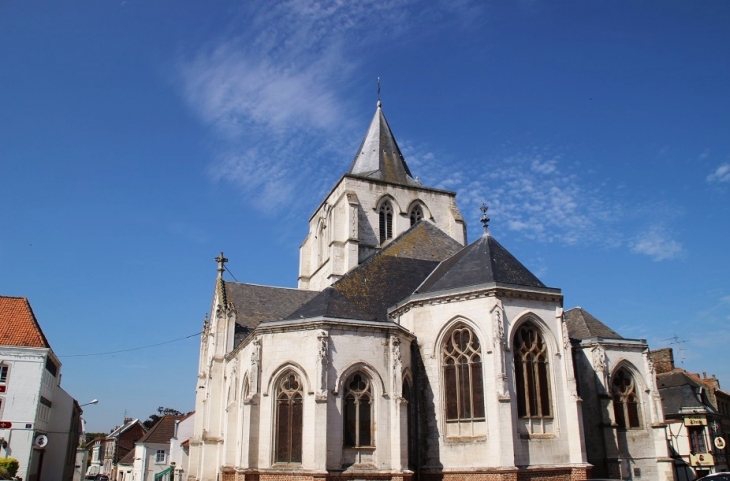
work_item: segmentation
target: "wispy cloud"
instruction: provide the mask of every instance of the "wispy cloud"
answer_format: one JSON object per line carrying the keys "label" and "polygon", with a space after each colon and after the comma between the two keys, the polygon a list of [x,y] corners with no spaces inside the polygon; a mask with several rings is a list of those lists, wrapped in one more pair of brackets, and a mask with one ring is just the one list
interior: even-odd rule
{"label": "wispy cloud", "polygon": [[707,176],[706,180],[710,183],[723,183],[730,182],[730,163],[726,163],[721,165],[713,172]]}
{"label": "wispy cloud", "polygon": [[701,161],[706,160],[710,155],[710,150],[709,148],[705,148],[702,153],[698,156],[698,160]]}
{"label": "wispy cloud", "polygon": [[610,195],[575,173],[568,173],[571,161],[549,148],[535,148],[520,150],[508,147],[479,162],[460,162],[452,159],[436,161],[436,154],[407,145],[405,150],[409,161],[416,165],[419,172],[423,172],[424,179],[432,181],[437,187],[459,191],[459,202],[468,219],[470,212],[475,213],[483,200],[489,204],[491,217],[509,231],[533,240],[571,244],[596,241],[612,247],[621,243],[620,233],[610,226],[621,216],[621,205],[606,201]]}
{"label": "wispy cloud", "polygon": [[276,2],[247,2],[233,19],[231,27],[235,34],[226,35],[180,59],[178,69],[183,96],[195,113],[217,138],[209,171],[213,179],[236,185],[247,199],[265,210],[276,211],[290,205],[293,193],[302,189],[320,191],[335,179],[324,159],[350,154],[353,128],[349,116],[351,97],[347,93],[359,64],[355,59],[365,59],[385,44],[391,45],[459,24],[467,25],[479,16],[478,3],[472,1],[423,3],[415,0],[397,0],[385,3],[374,0],[358,2],[285,0]]}
{"label": "wispy cloud", "polygon": [[659,261],[676,258],[682,255],[684,250],[681,243],[673,239],[665,227],[656,225],[638,235],[630,244],[632,252],[648,255],[655,261]]}

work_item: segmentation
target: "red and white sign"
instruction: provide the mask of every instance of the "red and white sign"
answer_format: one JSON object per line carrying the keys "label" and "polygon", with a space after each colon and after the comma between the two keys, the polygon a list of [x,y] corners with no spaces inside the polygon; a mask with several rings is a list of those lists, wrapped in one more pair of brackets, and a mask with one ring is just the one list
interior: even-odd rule
{"label": "red and white sign", "polygon": [[12,422],[0,421],[0,429],[8,429],[12,427]]}

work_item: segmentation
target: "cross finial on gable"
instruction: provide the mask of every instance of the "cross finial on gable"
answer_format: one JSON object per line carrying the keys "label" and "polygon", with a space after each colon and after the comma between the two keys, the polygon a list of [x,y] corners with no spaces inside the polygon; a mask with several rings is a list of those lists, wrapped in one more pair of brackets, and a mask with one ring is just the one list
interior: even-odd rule
{"label": "cross finial on gable", "polygon": [[484,203],[483,202],[480,208],[482,215],[480,221],[483,225],[484,233],[484,235],[488,235],[488,224],[490,220],[490,218],[486,215],[488,208],[486,204]]}
{"label": "cross finial on gable", "polygon": [[222,251],[219,256],[214,259],[218,264],[217,270],[218,272],[218,278],[222,279],[223,273],[225,270],[225,263],[228,262],[228,259],[224,257],[224,255]]}

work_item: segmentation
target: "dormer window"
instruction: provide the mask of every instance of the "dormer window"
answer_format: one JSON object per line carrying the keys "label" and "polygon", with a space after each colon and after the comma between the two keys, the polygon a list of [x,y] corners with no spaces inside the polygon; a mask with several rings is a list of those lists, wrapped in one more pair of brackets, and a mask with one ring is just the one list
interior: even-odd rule
{"label": "dormer window", "polygon": [[388,240],[393,238],[393,210],[390,202],[386,201],[380,206],[379,213],[379,223],[380,243],[383,244]]}
{"label": "dormer window", "polygon": [[410,214],[410,225],[412,226],[414,225],[423,218],[423,210],[421,206],[417,204],[411,209]]}

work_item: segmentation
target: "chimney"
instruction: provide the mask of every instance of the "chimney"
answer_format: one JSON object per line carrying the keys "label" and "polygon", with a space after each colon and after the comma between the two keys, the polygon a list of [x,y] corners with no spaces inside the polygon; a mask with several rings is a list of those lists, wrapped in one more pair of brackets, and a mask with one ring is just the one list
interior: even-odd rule
{"label": "chimney", "polygon": [[663,348],[653,351],[651,351],[649,355],[654,365],[655,370],[656,374],[671,372],[675,368],[672,348]]}

